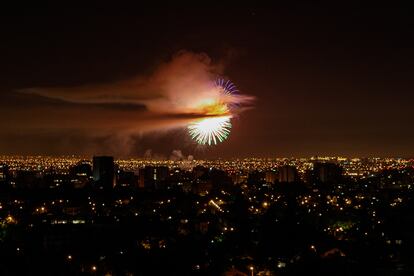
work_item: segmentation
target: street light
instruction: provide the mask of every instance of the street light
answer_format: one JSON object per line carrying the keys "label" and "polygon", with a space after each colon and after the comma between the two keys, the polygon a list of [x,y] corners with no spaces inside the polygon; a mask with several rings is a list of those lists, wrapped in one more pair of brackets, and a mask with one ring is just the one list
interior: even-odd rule
{"label": "street light", "polygon": [[251,272],[251,276],[254,276],[254,268],[255,267],[251,266],[249,268]]}

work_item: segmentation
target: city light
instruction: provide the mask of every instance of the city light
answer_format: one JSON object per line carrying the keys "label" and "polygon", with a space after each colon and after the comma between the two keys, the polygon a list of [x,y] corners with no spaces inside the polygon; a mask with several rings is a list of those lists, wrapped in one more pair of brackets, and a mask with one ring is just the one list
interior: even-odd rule
{"label": "city light", "polygon": [[[87,245],[92,237],[101,238],[101,231],[117,231],[112,238],[120,242],[125,238],[133,245],[112,246],[108,242],[108,255],[97,251],[90,259],[112,263],[111,257],[128,258],[134,254],[146,254],[153,257],[156,251],[172,252],[179,247],[182,239],[201,238],[205,243],[199,249],[202,254],[214,254],[215,250],[236,239],[238,243],[255,247],[257,242],[290,245],[293,241],[277,231],[284,227],[291,233],[306,231],[311,227],[318,235],[307,241],[295,255],[286,257],[267,252],[269,261],[257,266],[248,264],[247,269],[251,275],[268,273],[299,266],[297,258],[309,258],[309,252],[316,259],[336,255],[342,258],[356,253],[334,247],[330,249],[325,246],[326,241],[349,243],[355,240],[367,243],[373,238],[386,247],[397,246],[396,252],[407,243],[406,239],[393,236],[391,221],[398,216],[397,212],[409,205],[412,199],[414,176],[413,160],[409,159],[376,158],[354,159],[339,157],[305,158],[259,158],[204,160],[192,160],[183,167],[182,160],[155,160],[135,159],[115,160],[105,157],[112,162],[102,165],[105,172],[114,172],[107,180],[108,186],[91,178],[95,161],[84,157],[22,157],[6,156],[0,162],[8,164],[3,184],[10,196],[0,198],[0,241],[13,242],[11,234],[14,228],[26,229],[28,235],[39,233],[40,229],[50,229],[38,237],[30,236],[34,239],[41,238],[40,244],[51,248],[64,243],[66,252],[78,252],[76,247],[71,247],[71,235],[75,235]],[[76,264],[73,269],[89,267],[90,272],[97,273],[98,264],[92,265],[82,257],[75,260],[72,254],[64,254],[64,258],[68,264]],[[231,265],[242,263],[245,257],[250,263],[258,257],[251,250],[248,256],[235,255]],[[21,240],[13,248],[15,254],[21,256],[32,254],[30,250],[22,250],[25,241]],[[197,265],[191,264],[191,270],[208,271],[208,263],[197,259]],[[127,232],[125,227],[139,230],[143,222],[152,227],[161,227],[158,233],[149,229]],[[94,236],[82,237],[78,229],[90,229]],[[82,187],[73,185],[79,177],[87,177]],[[297,215],[286,220],[286,212],[291,207]],[[74,232],[70,235],[62,235],[55,231],[60,229]],[[29,175],[24,184],[18,180],[22,171],[24,176]],[[126,176],[121,185],[113,181]],[[73,168],[84,168],[83,174]],[[361,217],[361,211],[366,212],[367,216]],[[51,170],[55,164],[60,165]],[[32,193],[37,195],[33,200]]]}

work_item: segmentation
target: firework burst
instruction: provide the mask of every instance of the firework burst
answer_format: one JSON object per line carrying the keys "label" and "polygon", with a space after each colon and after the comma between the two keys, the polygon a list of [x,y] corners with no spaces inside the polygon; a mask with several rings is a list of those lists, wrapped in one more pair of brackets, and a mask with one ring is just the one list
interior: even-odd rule
{"label": "firework burst", "polygon": [[232,95],[239,92],[237,88],[231,81],[222,79],[223,78],[217,78],[214,84],[216,88],[220,90],[223,94],[228,95]]}
{"label": "firework burst", "polygon": [[231,121],[232,115],[231,113],[238,107],[238,103],[233,99],[234,94],[238,92],[237,87],[230,81],[219,78],[213,84],[214,88],[218,93],[217,99],[209,99],[205,101],[205,105],[200,106],[200,110],[207,115],[215,117],[208,117],[200,119],[190,123],[188,126],[188,130],[191,137],[198,143],[202,145],[215,145],[227,139],[229,135],[232,126]]}
{"label": "firework burst", "polygon": [[231,127],[232,127],[230,120],[232,118],[229,116],[221,116],[223,117],[204,118],[191,123],[188,127],[189,132],[191,137],[198,143],[202,145],[215,145],[219,142],[223,142],[229,136]]}

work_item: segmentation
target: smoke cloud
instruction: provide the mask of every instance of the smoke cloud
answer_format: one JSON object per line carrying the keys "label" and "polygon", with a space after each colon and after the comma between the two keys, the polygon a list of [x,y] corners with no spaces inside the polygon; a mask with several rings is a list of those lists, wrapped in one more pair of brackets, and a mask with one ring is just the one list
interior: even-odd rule
{"label": "smoke cloud", "polygon": [[111,105],[145,106],[147,110],[157,115],[158,119],[164,114],[170,115],[186,115],[201,116],[205,115],[205,104],[206,100],[215,100],[219,99],[230,103],[235,102],[245,104],[250,103],[253,98],[245,95],[234,95],[223,98],[219,91],[212,86],[216,76],[222,73],[223,66],[220,64],[213,64],[210,58],[205,54],[199,54],[183,51],[176,54],[170,61],[160,65],[150,76],[138,76],[131,79],[108,84],[89,85],[67,88],[33,88],[22,90],[21,92],[39,95],[47,98],[61,100],[69,103]]}
{"label": "smoke cloud", "polygon": [[[6,101],[0,102],[0,107],[7,115],[0,118],[1,132],[24,134],[38,131],[59,131],[84,133],[88,136],[96,136],[109,135],[121,141],[124,146],[130,144],[128,140],[131,135],[141,135],[146,132],[161,131],[185,126],[194,119],[209,116],[208,102],[219,100],[228,103],[236,102],[242,106],[251,106],[254,97],[239,94],[224,98],[213,86],[214,81],[223,71],[223,64],[215,63],[205,54],[182,51],[175,55],[168,61],[158,66],[151,74],[144,76],[138,76],[125,80],[101,84],[87,84],[75,87],[43,87],[22,89],[16,92],[6,95]],[[13,108],[8,107],[7,101],[14,101]]]}

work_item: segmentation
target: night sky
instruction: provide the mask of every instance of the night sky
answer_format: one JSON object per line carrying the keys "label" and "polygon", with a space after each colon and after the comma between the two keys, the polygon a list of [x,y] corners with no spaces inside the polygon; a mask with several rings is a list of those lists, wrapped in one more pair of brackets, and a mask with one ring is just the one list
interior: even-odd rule
{"label": "night sky", "polygon": [[[85,9],[14,11],[0,17],[0,154],[112,154],[116,156],[141,156],[150,149],[154,157],[170,155],[173,150],[181,150],[186,155],[193,154],[196,158],[239,157],[279,157],[323,155],[414,157],[414,130],[412,126],[414,94],[414,17],[408,7],[326,7],[303,4],[298,6],[252,7],[223,6],[143,8],[137,7]],[[68,93],[81,93],[85,90],[154,74],[162,64],[171,63],[177,53],[206,58],[215,66],[220,67],[220,74],[232,80],[243,94],[255,97],[253,107],[243,112],[233,122],[232,132],[228,140],[215,147],[198,147],[190,140],[184,127],[142,133],[139,128],[125,133],[122,128],[148,116],[146,104],[128,103],[79,103],[67,101]],[[69,90],[62,99],[52,95],[56,88]],[[151,98],[156,91],[149,89],[144,96]],[[35,88],[48,92],[26,93]],[[176,119],[163,115],[163,122]],[[69,88],[85,87],[81,92]]]}

